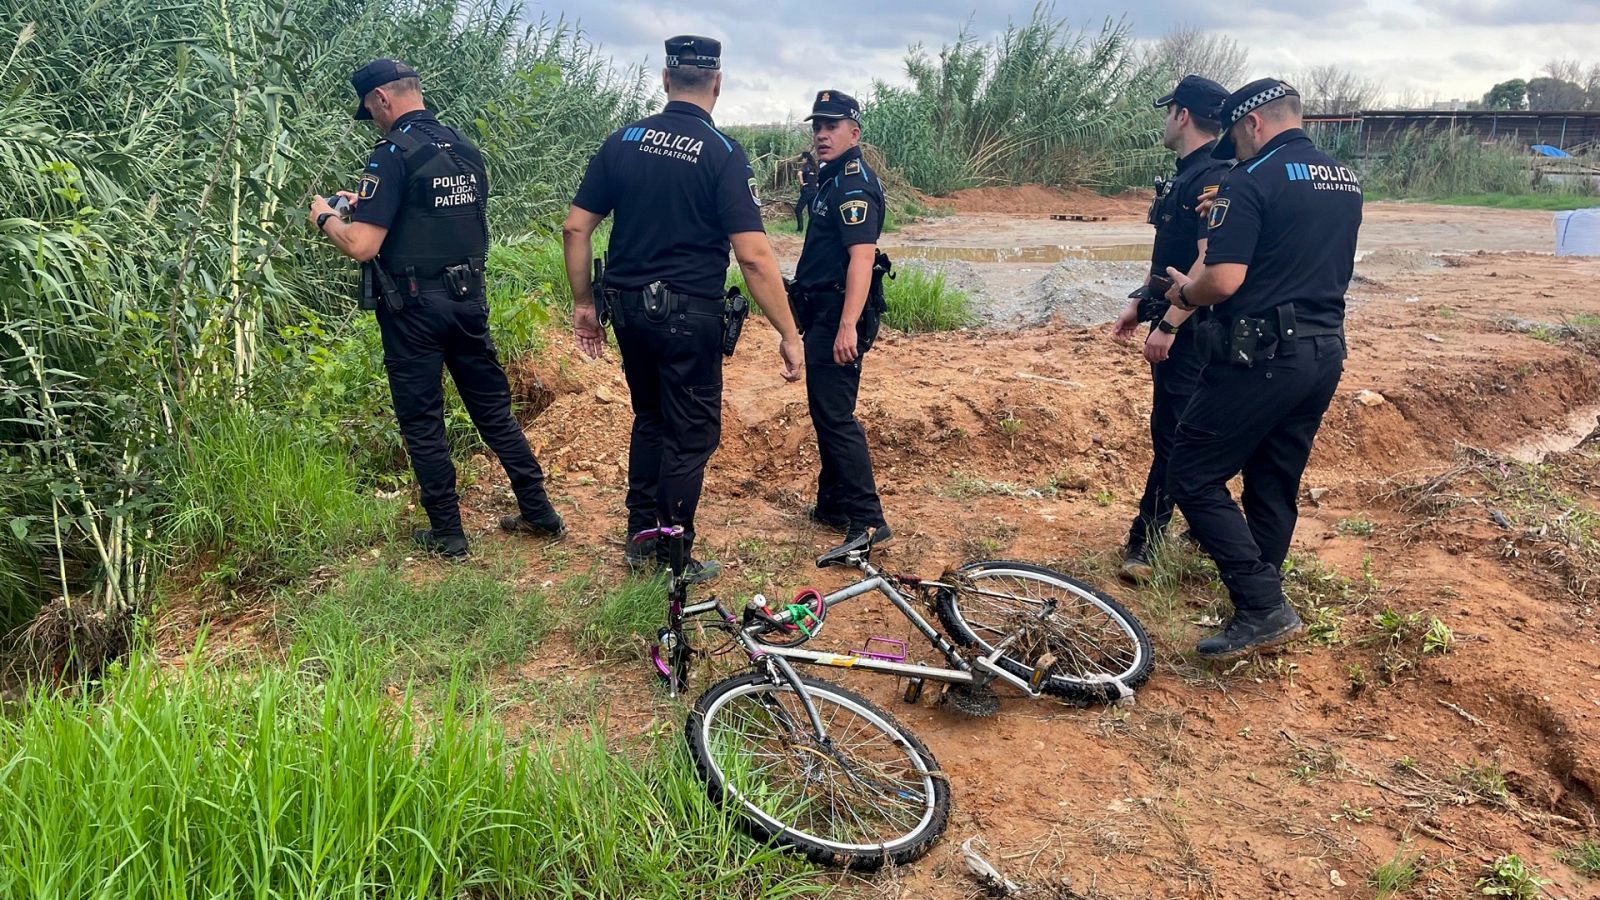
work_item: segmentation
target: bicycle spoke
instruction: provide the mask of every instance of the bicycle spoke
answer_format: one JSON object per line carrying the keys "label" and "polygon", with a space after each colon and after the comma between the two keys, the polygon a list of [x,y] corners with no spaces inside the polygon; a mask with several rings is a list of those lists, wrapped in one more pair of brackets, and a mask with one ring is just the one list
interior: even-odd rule
{"label": "bicycle spoke", "polygon": [[[1101,675],[1116,677],[1131,671],[1138,660],[1138,644],[1101,607],[1070,589],[1033,578],[998,575],[984,578],[982,586],[968,584],[956,587],[956,599],[963,609],[962,617],[983,645],[992,648],[1020,630],[1029,630],[1006,653],[1026,665],[1049,654],[1057,658],[1046,674],[1073,677]],[[1040,620],[1038,614],[1053,600],[1056,605],[1047,619]]]}
{"label": "bicycle spoke", "polygon": [[833,836],[848,844],[882,845],[910,832],[925,817],[930,797],[930,775],[917,769],[912,752],[857,712],[820,693],[811,695],[829,739],[826,744],[817,742],[797,696],[790,689],[767,686],[727,703],[714,728],[718,758],[728,761],[724,775],[730,788],[741,798],[769,810],[803,832]]}

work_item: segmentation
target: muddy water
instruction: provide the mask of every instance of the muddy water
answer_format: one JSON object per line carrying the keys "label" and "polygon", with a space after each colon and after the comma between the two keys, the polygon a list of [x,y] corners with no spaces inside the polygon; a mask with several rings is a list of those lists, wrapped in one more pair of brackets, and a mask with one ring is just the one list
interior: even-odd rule
{"label": "muddy water", "polygon": [[1600,405],[1591,405],[1573,410],[1562,423],[1547,431],[1535,434],[1508,447],[1505,452],[1512,458],[1525,463],[1541,463],[1549,454],[1562,453],[1572,450],[1600,428]]}
{"label": "muddy water", "polygon": [[976,263],[1053,263],[1071,259],[1106,261],[1147,261],[1150,257],[1151,245],[1146,242],[1087,247],[1049,244],[1003,248],[989,247],[904,246],[890,248],[894,256],[939,261],[960,261]]}

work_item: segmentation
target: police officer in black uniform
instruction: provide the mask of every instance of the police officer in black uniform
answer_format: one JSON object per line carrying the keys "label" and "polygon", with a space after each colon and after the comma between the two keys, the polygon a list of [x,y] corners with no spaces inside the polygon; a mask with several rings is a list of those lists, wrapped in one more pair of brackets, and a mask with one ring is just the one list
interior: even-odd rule
{"label": "police officer in black uniform", "polygon": [[876,246],[883,224],[884,198],[880,180],[860,156],[860,106],[853,97],[834,90],[818,92],[810,115],[817,158],[822,162],[818,192],[810,207],[810,220],[790,292],[804,333],[809,413],[817,433],[820,462],[816,503],[807,513],[814,522],[846,532],[845,546],[886,542],[890,536],[876,488],[864,431],[855,414],[864,357],[876,339],[884,306],[880,274],[875,278]]}
{"label": "police officer in black uniform", "polygon": [[[730,245],[753,296],[779,335],[783,378],[798,381],[803,360],[800,341],[784,297],[781,273],[761,221],[755,177],[742,146],[715,128],[710,114],[721,91],[720,42],[704,37],[685,35],[667,39],[663,82],[669,101],[663,111],[612,133],[590,161],[564,226],[565,261],[575,303],[574,328],[578,346],[594,358],[604,345],[591,274],[592,234],[607,214],[615,213],[602,294],[622,357],[634,413],[629,462],[627,563],[661,562],[667,547],[631,540],[639,532],[661,526],[684,526],[691,544],[705,467],[720,439],[725,281]],[[691,560],[685,575],[704,581],[718,573],[717,563]]]}
{"label": "police officer in black uniform", "polygon": [[1194,391],[1203,362],[1194,350],[1193,330],[1185,325],[1191,313],[1171,308],[1159,287],[1165,283],[1168,266],[1188,273],[1195,267],[1205,246],[1204,225],[1195,208],[1203,191],[1216,189],[1228,164],[1210,155],[1222,130],[1217,116],[1228,91],[1216,82],[1197,75],[1188,75],[1169,93],[1155,101],[1156,108],[1165,109],[1163,145],[1178,155],[1175,175],[1160,185],[1148,219],[1156,228],[1149,275],[1117,319],[1111,336],[1126,342],[1140,322],[1152,323],[1144,351],[1152,366],[1153,397],[1150,421],[1153,455],[1139,511],[1130,528],[1124,550],[1123,575],[1139,582],[1153,575],[1148,547],[1164,533],[1175,506],[1166,489],[1166,472],[1179,416]]}
{"label": "police officer in black uniform", "polygon": [[804,214],[814,200],[818,189],[818,171],[815,160],[809,151],[802,151],[799,160],[800,166],[799,170],[800,188],[799,196],[795,205],[796,231],[804,233]]}
{"label": "police officer in black uniform", "polygon": [[[1364,198],[1356,174],[1316,148],[1303,131],[1299,92],[1277,79],[1261,79],[1229,94],[1220,114],[1227,131],[1213,154],[1240,160],[1225,177],[1208,215],[1208,244],[1203,269],[1194,280],[1175,268],[1167,271],[1175,283],[1167,298],[1180,308],[1212,307],[1211,319],[1197,333],[1199,349],[1209,360],[1195,394],[1181,417],[1168,473],[1168,486],[1202,546],[1214,560],[1236,610],[1221,633],[1198,642],[1201,658],[1229,659],[1289,641],[1304,629],[1281,589],[1281,571],[1296,524],[1298,487],[1318,428],[1341,377],[1346,351],[1344,333],[1345,293],[1352,274]],[[1226,482],[1243,472],[1242,513],[1229,494]]]}
{"label": "police officer in black uniform", "polygon": [[564,524],[546,495],[542,471],[512,413],[508,382],[489,337],[484,268],[489,242],[486,213],[487,175],[481,153],[459,131],[444,125],[425,107],[417,73],[402,62],[379,58],[358,69],[350,80],[360,101],[353,117],[371,120],[386,133],[371,154],[355,192],[339,192],[354,205],[349,223],[342,220],[322,197],[315,197],[308,216],[341,252],[363,263],[377,314],[394,408],[432,528],[413,535],[422,549],[452,557],[464,556],[469,548],[460,517],[455,471],[446,440],[441,369],[447,366],[473,422],[506,471],[521,514],[501,519],[504,530],[557,538]]}

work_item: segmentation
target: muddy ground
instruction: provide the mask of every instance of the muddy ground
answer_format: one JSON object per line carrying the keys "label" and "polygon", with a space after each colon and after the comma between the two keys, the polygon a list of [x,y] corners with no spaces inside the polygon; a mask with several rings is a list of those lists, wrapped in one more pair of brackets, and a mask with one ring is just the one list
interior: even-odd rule
{"label": "muddy ground", "polygon": [[[988,860],[1041,897],[1373,897],[1369,875],[1400,852],[1417,863],[1412,896],[1467,897],[1487,861],[1514,852],[1548,878],[1550,897],[1600,897],[1600,887],[1557,859],[1562,848],[1597,837],[1600,789],[1600,632],[1594,608],[1600,443],[1590,439],[1600,402],[1592,316],[1600,316],[1600,259],[1552,258],[1550,214],[1369,203],[1349,324],[1351,358],[1306,474],[1290,594],[1319,623],[1318,638],[1257,662],[1211,668],[1188,654],[1221,607],[1204,572],[1138,591],[1115,580],[1116,557],[1148,466],[1149,371],[1134,348],[1113,343],[1082,297],[1059,304],[1039,284],[1120,297],[1137,282],[1139,266],[1064,249],[1148,246],[1139,202],[1063,198],[1023,203],[996,191],[997,200],[902,229],[885,244],[963,266],[959,278],[981,290],[991,327],[938,335],[887,335],[868,359],[860,406],[895,540],[882,555],[891,571],[936,575],[946,563],[985,556],[1037,560],[1091,579],[1135,610],[1157,641],[1157,673],[1131,704],[1087,710],[1005,694],[998,717],[976,720],[927,701],[908,707],[893,680],[843,677],[915,730],[951,778],[955,809],[944,841],[920,863],[866,880],[840,878],[849,897],[977,897],[958,847],[976,835]],[[755,319],[727,370],[723,445],[710,467],[699,523],[708,550],[730,567],[713,592],[740,601],[754,589],[784,598],[803,585],[842,586],[846,573],[814,569],[809,558],[835,540],[800,517],[818,464],[802,387],[779,381],[772,331]],[[483,566],[513,559],[528,590],[592,570],[597,592],[619,581],[628,403],[614,356],[591,364],[562,339],[542,358],[512,365],[532,440],[573,533],[552,549],[503,539],[491,526],[511,505],[498,468],[477,457],[466,515]],[[526,681],[569,683],[597,697],[619,741],[653,728],[679,728],[684,709],[661,698],[644,667],[642,642],[595,659],[555,634],[503,679],[505,719],[518,728],[546,728],[547,717],[514,701]],[[866,597],[832,615],[818,645],[853,648],[867,635],[912,636],[887,601]],[[1105,222],[1051,222],[1052,212],[1108,214]],[[1435,618],[1452,636],[1446,652],[1423,635]],[[776,241],[791,263],[799,240]],[[594,603],[595,593],[554,602]]]}

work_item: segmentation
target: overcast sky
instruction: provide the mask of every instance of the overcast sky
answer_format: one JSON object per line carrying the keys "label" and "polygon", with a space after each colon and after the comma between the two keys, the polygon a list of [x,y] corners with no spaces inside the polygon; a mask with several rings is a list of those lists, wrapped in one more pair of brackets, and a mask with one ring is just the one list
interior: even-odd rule
{"label": "overcast sky", "polygon": [[[1179,21],[1229,34],[1248,50],[1253,76],[1277,76],[1329,62],[1382,82],[1392,96],[1408,90],[1414,98],[1477,99],[1495,82],[1534,75],[1550,58],[1569,57],[1600,63],[1600,0],[1276,0],[1270,7],[1227,0],[1086,0],[1056,6],[1075,25],[1098,25],[1108,16],[1127,17],[1136,38],[1155,39]],[[528,15],[573,20],[620,65],[642,63],[659,73],[664,38],[679,33],[704,34],[724,41],[724,92],[716,110],[717,121],[729,124],[789,120],[805,115],[815,91],[827,87],[866,96],[874,79],[903,82],[906,46],[919,42],[936,51],[970,19],[975,33],[992,37],[1011,20],[1026,21],[1034,4],[1017,0],[843,0],[696,0],[684,4],[644,0],[552,0],[530,6]]]}

